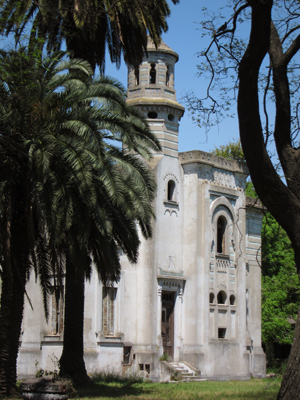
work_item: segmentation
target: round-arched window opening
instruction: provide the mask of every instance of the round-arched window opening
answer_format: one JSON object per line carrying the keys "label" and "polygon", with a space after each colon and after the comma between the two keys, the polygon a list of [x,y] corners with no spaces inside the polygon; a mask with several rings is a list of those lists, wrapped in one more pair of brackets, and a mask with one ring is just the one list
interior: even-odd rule
{"label": "round-arched window opening", "polygon": [[169,86],[170,82],[170,65],[167,65],[166,76],[166,86]]}
{"label": "round-arched window opening", "polygon": [[221,254],[225,254],[225,236],[227,221],[225,217],[224,216],[220,216],[217,221],[217,253]]}
{"label": "round-arched window opening", "polygon": [[235,303],[236,299],[234,295],[231,295],[230,298],[230,305],[235,305]]}
{"label": "round-arched window opening", "polygon": [[174,201],[175,199],[175,182],[173,180],[169,180],[168,182],[168,186],[167,191],[168,191],[167,196],[168,201]]}
{"label": "round-arched window opening", "polygon": [[151,69],[150,67],[149,83],[151,84],[155,84],[156,82],[156,65],[157,64],[153,63],[150,65]]}
{"label": "round-arched window opening", "polygon": [[172,122],[172,120],[173,122],[175,118],[173,114],[169,114],[168,116],[168,120]]}
{"label": "round-arched window opening", "polygon": [[226,302],[227,296],[225,292],[224,291],[220,291],[217,296],[217,300],[218,304],[225,304]]}
{"label": "round-arched window opening", "polygon": [[150,111],[148,114],[148,118],[151,119],[156,119],[158,115],[157,114],[155,111]]}
{"label": "round-arched window opening", "polygon": [[210,304],[214,304],[215,300],[215,296],[214,293],[211,292],[209,295],[209,302]]}
{"label": "round-arched window opening", "polygon": [[137,69],[134,71],[135,77],[135,84],[136,86],[139,85],[139,69]]}

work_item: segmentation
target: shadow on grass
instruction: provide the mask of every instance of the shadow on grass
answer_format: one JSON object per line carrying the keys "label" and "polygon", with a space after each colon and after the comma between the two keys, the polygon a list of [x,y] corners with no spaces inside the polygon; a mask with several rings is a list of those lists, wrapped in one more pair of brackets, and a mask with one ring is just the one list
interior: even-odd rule
{"label": "shadow on grass", "polygon": [[154,392],[149,386],[149,390],[146,384],[140,385],[135,385],[135,383],[123,384],[115,384],[115,385],[108,383],[94,383],[87,386],[80,386],[76,387],[76,397],[83,398],[97,398],[97,399],[102,397],[117,398],[128,396],[140,398],[138,397],[145,395],[149,395]]}

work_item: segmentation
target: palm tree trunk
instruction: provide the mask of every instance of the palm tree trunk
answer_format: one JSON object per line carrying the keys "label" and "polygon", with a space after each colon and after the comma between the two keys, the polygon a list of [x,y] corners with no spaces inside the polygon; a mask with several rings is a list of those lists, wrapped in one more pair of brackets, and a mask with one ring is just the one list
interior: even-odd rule
{"label": "palm tree trunk", "polygon": [[[26,279],[26,274],[28,267],[28,260],[26,256],[26,238],[24,238],[24,230],[21,222],[18,228],[12,231],[11,264],[11,271],[8,271],[3,262],[2,285],[0,317],[0,393],[7,396],[12,394],[16,387],[16,379],[17,373],[16,368],[19,345],[24,304],[24,299]],[[18,248],[14,245],[18,244]],[[16,247],[18,250],[14,250]]]}
{"label": "palm tree trunk", "polygon": [[66,270],[65,308],[64,329],[64,334],[63,351],[59,362],[60,364],[60,376],[69,376],[75,384],[80,384],[89,383],[90,379],[87,374],[84,359],[84,328],[83,324],[84,318],[84,273],[81,271],[75,271],[72,265],[67,263]]}

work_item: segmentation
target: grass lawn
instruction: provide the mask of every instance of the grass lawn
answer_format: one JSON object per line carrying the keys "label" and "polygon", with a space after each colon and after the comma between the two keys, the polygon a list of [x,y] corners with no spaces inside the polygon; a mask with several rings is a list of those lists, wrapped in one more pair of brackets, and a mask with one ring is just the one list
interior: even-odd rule
{"label": "grass lawn", "polygon": [[[94,384],[82,387],[78,387],[69,398],[73,398],[83,400],[93,399],[110,400],[114,399],[123,400],[147,400],[151,399],[156,400],[248,400],[276,400],[281,382],[281,378],[270,378],[268,379],[253,379],[246,381],[226,381],[218,382],[214,381],[192,382],[157,383],[145,382],[136,382],[125,380],[118,380],[113,381],[102,379],[94,379]],[[21,394],[17,397],[13,398],[9,398],[9,400],[20,400]]]}
{"label": "grass lawn", "polygon": [[110,399],[115,398],[119,400],[149,399],[192,400],[196,399],[207,400],[242,400],[246,399],[267,400],[276,399],[282,379],[276,378],[271,379],[254,379],[247,381],[235,381],[215,382],[211,381],[195,382],[155,383],[119,383],[115,382],[107,383],[103,382],[98,382],[87,388],[78,388],[76,397],[82,399]]}

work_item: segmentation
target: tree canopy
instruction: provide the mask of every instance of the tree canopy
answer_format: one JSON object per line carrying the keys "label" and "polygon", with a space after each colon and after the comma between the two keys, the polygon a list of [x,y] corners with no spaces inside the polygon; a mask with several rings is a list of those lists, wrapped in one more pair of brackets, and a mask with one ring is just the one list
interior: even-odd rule
{"label": "tree canopy", "polygon": [[[100,71],[104,72],[107,47],[112,62],[119,66],[123,56],[127,63],[138,67],[147,48],[147,35],[149,35],[157,47],[162,33],[167,31],[168,27],[166,18],[170,16],[170,9],[167,0],[98,0],[94,1],[56,0],[2,0],[0,15],[0,34],[6,34],[13,33],[17,43],[26,29],[30,28],[29,47],[41,39],[46,42],[48,51],[61,49],[62,43],[66,43],[67,50],[73,52],[73,57],[87,60],[94,70],[96,65],[100,66]],[[180,0],[170,0],[176,5]]]}
{"label": "tree canopy", "polygon": [[234,141],[228,143],[228,144],[215,147],[215,149],[211,151],[211,152],[217,156],[234,160],[245,162],[245,158],[242,149],[240,142],[241,141],[236,141],[232,140]]}
{"label": "tree canopy", "polygon": [[159,144],[139,112],[125,103],[125,91],[118,82],[107,78],[92,78],[92,71],[88,63],[82,60],[64,60],[62,52],[54,53],[52,57],[43,59],[39,51],[33,54],[21,47],[18,51],[8,52],[2,51],[0,55],[0,90],[1,94],[0,111],[1,132],[0,139],[0,245],[2,286],[0,316],[0,392],[10,394],[16,382],[16,365],[23,310],[25,287],[33,268],[43,288],[45,308],[47,314],[47,291],[51,283],[51,276],[60,276],[66,269],[81,277],[89,277],[93,261],[103,281],[118,279],[120,272],[119,246],[133,263],[137,260],[139,241],[138,225],[145,237],[150,237],[153,214],[151,204],[155,194],[156,187],[145,159],[150,159],[152,150],[159,151]]}

